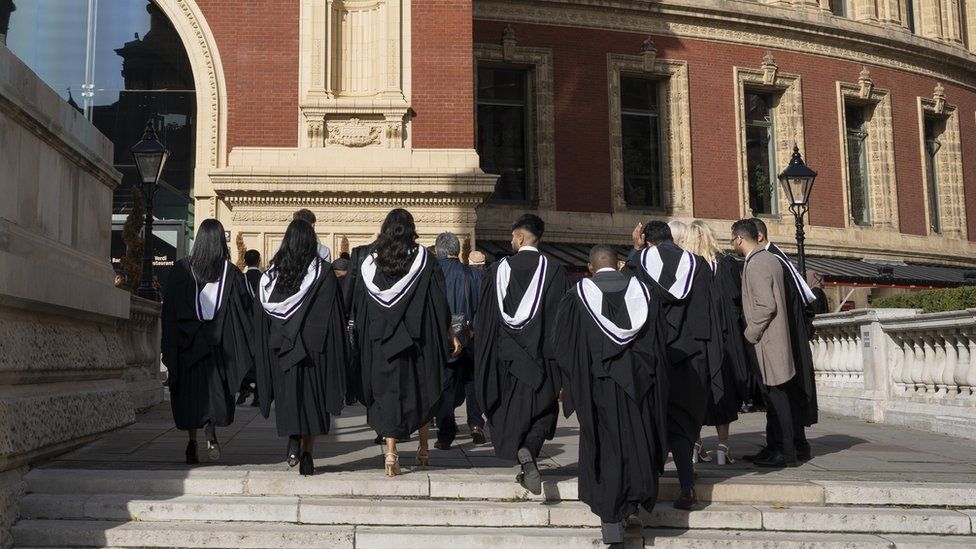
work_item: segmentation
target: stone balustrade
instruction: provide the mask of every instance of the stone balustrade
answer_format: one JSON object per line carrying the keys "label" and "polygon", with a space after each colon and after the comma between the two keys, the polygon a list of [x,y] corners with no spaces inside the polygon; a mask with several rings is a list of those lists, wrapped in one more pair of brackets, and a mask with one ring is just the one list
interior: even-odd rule
{"label": "stone balustrade", "polygon": [[869,309],[822,315],[815,320],[816,334],[811,343],[821,407],[826,410],[878,422],[906,425],[976,439],[976,309],[928,314],[902,309]]}

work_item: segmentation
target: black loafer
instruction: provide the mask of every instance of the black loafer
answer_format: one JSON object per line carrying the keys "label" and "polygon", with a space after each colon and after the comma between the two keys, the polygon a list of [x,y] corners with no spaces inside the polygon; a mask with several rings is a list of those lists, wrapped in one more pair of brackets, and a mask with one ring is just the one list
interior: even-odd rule
{"label": "black loafer", "polygon": [[757,467],[772,468],[797,467],[797,461],[795,457],[789,457],[778,451],[777,453],[765,459],[753,461]]}
{"label": "black loafer", "polygon": [[191,465],[195,464],[199,464],[198,451],[197,441],[189,441],[186,449],[185,454],[186,464]]}
{"label": "black loafer", "polygon": [[771,450],[769,446],[765,446],[758,452],[754,454],[746,455],[742,456],[742,459],[748,462],[754,462],[758,460],[765,460],[776,453],[772,450]]}
{"label": "black loafer", "polygon": [[541,474],[535,461],[531,454],[527,448],[520,448],[517,453],[517,457],[522,469],[519,483],[533,494],[538,495],[542,494],[542,487]]}
{"label": "black loafer", "polygon": [[312,476],[314,473],[314,463],[310,453],[304,451],[300,458],[300,464],[299,469],[300,475],[305,476]]}

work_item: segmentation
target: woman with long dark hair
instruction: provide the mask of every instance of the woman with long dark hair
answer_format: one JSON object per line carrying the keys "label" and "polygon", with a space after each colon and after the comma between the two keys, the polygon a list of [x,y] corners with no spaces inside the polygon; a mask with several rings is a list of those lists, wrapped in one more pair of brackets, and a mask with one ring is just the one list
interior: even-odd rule
{"label": "woman with long dark hair", "polygon": [[251,367],[252,357],[248,342],[251,335],[250,312],[252,302],[243,273],[230,262],[223,226],[216,219],[206,219],[200,224],[191,255],[176,262],[166,282],[162,313],[162,360],[167,368],[172,411],[177,428],[188,431],[189,440],[185,455],[187,464],[198,464],[197,429],[205,428],[209,459],[216,460],[221,455],[215,427],[230,425],[234,420],[235,403],[234,398],[242,377]]}
{"label": "woman with long dark hair", "polygon": [[361,369],[362,399],[367,408],[367,423],[386,440],[385,470],[388,477],[401,474],[395,440],[408,437],[418,429],[420,438],[416,461],[419,466],[429,465],[428,424],[438,407],[441,390],[441,371],[448,357],[459,355],[460,345],[450,334],[450,310],[446,299],[444,275],[426,249],[418,244],[413,216],[405,209],[395,209],[388,214],[370,254],[362,263],[354,292],[355,325],[359,328],[358,340]]}
{"label": "woman with long dark hair", "polygon": [[345,381],[346,355],[344,335],[344,314],[337,278],[331,264],[317,255],[317,238],[311,224],[297,218],[288,225],[282,244],[259,283],[258,303],[255,307],[255,350],[256,370],[261,412],[267,418],[274,401],[278,435],[288,437],[286,460],[291,467],[300,464],[299,471],[301,475],[312,475],[314,471],[312,455],[316,436],[330,431],[330,415],[341,413],[346,385]]}

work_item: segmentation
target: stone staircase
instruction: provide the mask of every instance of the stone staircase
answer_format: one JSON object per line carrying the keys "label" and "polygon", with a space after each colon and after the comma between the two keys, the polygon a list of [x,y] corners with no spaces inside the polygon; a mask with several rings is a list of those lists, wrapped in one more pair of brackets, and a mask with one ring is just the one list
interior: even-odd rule
{"label": "stone staircase", "polygon": [[[548,480],[543,496],[534,496],[521,489],[507,474],[457,470],[410,471],[396,479],[383,478],[381,470],[365,472],[325,472],[303,479],[294,471],[249,470],[231,467],[209,467],[190,470],[112,470],[39,468],[26,475],[27,490],[13,534],[16,547],[161,547],[403,549],[601,548],[598,519],[577,498],[576,479]],[[692,513],[674,510],[668,502],[678,495],[674,478],[662,479],[660,505],[642,516],[644,543],[636,520],[628,531],[627,547],[709,548],[714,547],[785,548],[976,547],[976,488],[969,484],[873,482],[790,482],[762,477],[700,482],[699,495],[706,505]]]}

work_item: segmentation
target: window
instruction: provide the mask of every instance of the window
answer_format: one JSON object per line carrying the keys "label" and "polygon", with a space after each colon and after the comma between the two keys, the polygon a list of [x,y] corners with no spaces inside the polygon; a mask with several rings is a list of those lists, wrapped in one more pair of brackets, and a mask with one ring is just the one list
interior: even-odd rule
{"label": "window", "polygon": [[831,0],[830,5],[831,11],[834,15],[842,17],[847,17],[848,15],[847,0]]}
{"label": "window", "polygon": [[968,25],[967,13],[968,9],[966,0],[958,0],[958,4],[959,32],[959,39],[964,46],[969,46]]}
{"label": "window", "polygon": [[773,107],[773,94],[745,91],[745,109],[746,151],[749,203],[753,215],[776,215],[778,212],[776,200],[776,176]]}
{"label": "window", "polygon": [[941,133],[942,122],[934,118],[926,117],[924,121],[924,140],[926,165],[928,208],[930,229],[933,233],[942,234],[942,225],[940,213],[940,206],[938,189],[939,185],[937,165],[937,155],[942,146],[941,142],[938,138]]}
{"label": "window", "polygon": [[855,224],[862,225],[870,225],[870,199],[867,163],[867,146],[868,132],[865,120],[867,108],[862,106],[847,104],[845,108],[845,119],[846,135],[850,215]]}
{"label": "window", "polygon": [[621,101],[621,124],[624,196],[627,205],[631,207],[660,208],[664,207],[664,192],[662,180],[661,127],[659,85],[657,81],[648,79],[622,76],[620,85]]}
{"label": "window", "polygon": [[916,33],[915,10],[915,0],[905,0],[906,9],[906,13],[905,17],[908,29],[912,33]]}
{"label": "window", "polygon": [[477,149],[480,156],[481,168],[487,173],[500,175],[490,201],[523,202],[529,199],[528,187],[529,134],[528,70],[479,66],[478,70],[477,119]]}

